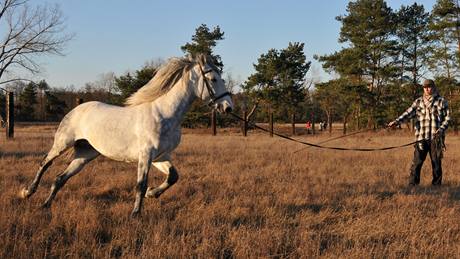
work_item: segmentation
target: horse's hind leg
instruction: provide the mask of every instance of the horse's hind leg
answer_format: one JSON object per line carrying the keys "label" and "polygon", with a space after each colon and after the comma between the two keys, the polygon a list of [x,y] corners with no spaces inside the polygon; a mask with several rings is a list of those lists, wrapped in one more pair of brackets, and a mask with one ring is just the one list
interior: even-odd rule
{"label": "horse's hind leg", "polygon": [[153,197],[157,198],[169,188],[178,181],[179,177],[177,170],[174,167],[169,160],[165,160],[167,161],[155,162],[152,164],[157,168],[163,173],[167,175],[167,177],[165,181],[159,186],[155,188],[153,188],[149,187],[146,194],[146,197]]}
{"label": "horse's hind leg", "polygon": [[55,182],[53,184],[49,195],[45,202],[43,203],[42,207],[46,208],[50,207],[53,200],[57,193],[70,178],[75,175],[79,173],[84,166],[85,165],[92,160],[97,157],[100,153],[93,148],[86,140],[80,140],[75,143],[74,147],[75,151],[74,158],[67,168],[60,174],[55,178]]}
{"label": "horse's hind leg", "polygon": [[151,152],[147,151],[146,152],[142,152],[139,156],[138,167],[137,182],[136,189],[136,195],[135,204],[131,214],[132,217],[139,215],[142,207],[143,199],[145,195],[147,190],[148,172],[150,167],[151,159]]}
{"label": "horse's hind leg", "polygon": [[60,155],[67,149],[74,144],[73,140],[61,141],[55,141],[51,149],[42,161],[33,181],[31,183],[26,189],[26,187],[21,190],[20,195],[23,198],[28,198],[35,193],[39,183],[43,175],[48,168],[52,165],[52,161]]}

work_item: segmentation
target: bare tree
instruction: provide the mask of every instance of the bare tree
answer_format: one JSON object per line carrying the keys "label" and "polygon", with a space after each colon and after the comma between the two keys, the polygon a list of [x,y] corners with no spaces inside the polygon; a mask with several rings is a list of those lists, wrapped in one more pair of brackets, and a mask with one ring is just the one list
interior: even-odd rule
{"label": "bare tree", "polygon": [[148,60],[144,63],[144,67],[153,68],[158,68],[165,63],[165,60],[161,58],[157,58],[155,59]]}
{"label": "bare tree", "polygon": [[116,82],[116,76],[114,72],[106,72],[108,73],[103,73],[99,75],[96,81],[92,83],[96,89],[102,90],[108,92],[109,94],[113,94],[115,92]]}
{"label": "bare tree", "polygon": [[239,89],[234,89],[240,84],[237,79],[234,78],[232,73],[230,72],[226,72],[225,80],[225,84],[227,91],[231,92],[229,93],[234,93],[234,92]]}
{"label": "bare tree", "polygon": [[[63,55],[62,51],[66,43],[73,38],[73,35],[64,33],[65,28],[63,15],[57,5],[53,6],[46,5],[40,6],[32,6],[28,4],[29,0],[0,0],[0,40],[0,79],[6,74],[15,69],[25,70],[33,74],[40,73],[40,67],[36,60],[37,57],[50,54],[57,55]],[[19,79],[11,79],[0,83],[4,83]]]}

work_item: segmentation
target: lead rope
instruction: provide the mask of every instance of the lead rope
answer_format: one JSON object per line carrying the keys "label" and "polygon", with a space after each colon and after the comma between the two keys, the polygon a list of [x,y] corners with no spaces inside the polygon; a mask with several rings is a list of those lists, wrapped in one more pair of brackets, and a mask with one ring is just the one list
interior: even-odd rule
{"label": "lead rope", "polygon": [[443,158],[443,151],[446,151],[446,148],[444,140],[444,135],[442,134],[436,134],[431,143],[431,149],[435,151],[434,152],[435,157],[439,160]]}
{"label": "lead rope", "polygon": [[[371,131],[378,131],[386,128],[382,128],[378,129],[366,129],[357,131],[347,134],[342,135],[340,136],[327,139],[315,144],[319,145],[332,141],[339,139],[348,137],[354,135],[355,135],[366,132]],[[309,146],[302,148],[295,151],[292,153],[297,153],[306,149],[310,148],[310,146]]]}
{"label": "lead rope", "polygon": [[[315,147],[325,149],[337,150],[348,151],[359,151],[366,152],[375,151],[379,151],[395,149],[409,146],[413,145],[422,141],[422,140],[418,141],[414,141],[406,144],[396,146],[392,146],[379,148],[353,148],[335,147],[323,146],[319,144],[315,144],[304,141],[298,140],[282,134],[275,132],[273,132],[273,134],[281,138],[285,139],[311,147]],[[253,127],[266,132],[270,132],[270,130],[264,128],[259,126],[254,123],[247,121],[248,125],[249,125]],[[232,112],[228,113],[241,121],[246,121],[238,115]]]}

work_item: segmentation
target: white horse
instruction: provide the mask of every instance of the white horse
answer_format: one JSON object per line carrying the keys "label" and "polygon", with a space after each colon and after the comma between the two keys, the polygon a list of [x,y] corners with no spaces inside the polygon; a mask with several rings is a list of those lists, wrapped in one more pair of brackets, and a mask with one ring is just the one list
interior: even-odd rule
{"label": "white horse", "polygon": [[[49,208],[55,196],[61,187],[73,176],[79,173],[86,164],[101,154],[114,160],[138,163],[136,194],[135,204],[131,215],[138,215],[142,207],[143,197],[158,197],[178,180],[178,174],[171,162],[170,153],[178,146],[181,136],[181,122],[185,113],[197,97],[203,99],[220,112],[230,112],[234,106],[230,95],[227,91],[219,72],[209,56],[199,55],[195,58],[173,58],[160,68],[152,80],[127,99],[125,107],[114,106],[99,102],[89,102],[79,105],[65,116],[61,122],[55,134],[53,146],[41,163],[34,179],[28,187],[21,190],[20,194],[23,198],[27,198],[34,194],[43,174],[56,158],[68,149],[73,148],[74,157],[66,169],[56,177],[48,197],[41,207]],[[151,164],[167,175],[166,179],[159,187],[147,189],[148,172]]]}

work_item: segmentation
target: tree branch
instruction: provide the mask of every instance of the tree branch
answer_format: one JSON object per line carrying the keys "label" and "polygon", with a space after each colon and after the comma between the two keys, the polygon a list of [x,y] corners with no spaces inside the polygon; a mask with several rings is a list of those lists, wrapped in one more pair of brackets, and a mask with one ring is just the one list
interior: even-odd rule
{"label": "tree branch", "polygon": [[8,27],[5,31],[5,38],[0,44],[0,78],[11,67],[18,67],[26,70],[33,74],[40,73],[40,67],[34,60],[35,56],[49,54],[62,55],[62,50],[65,44],[73,38],[73,35],[62,34],[65,28],[61,12],[57,6],[51,7],[47,5],[30,8],[27,4],[28,0],[5,0],[0,8],[0,19],[4,18]]}

